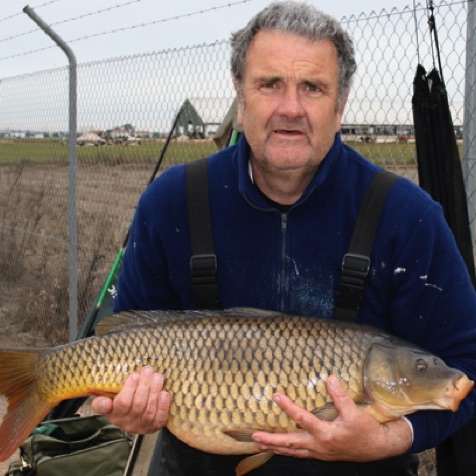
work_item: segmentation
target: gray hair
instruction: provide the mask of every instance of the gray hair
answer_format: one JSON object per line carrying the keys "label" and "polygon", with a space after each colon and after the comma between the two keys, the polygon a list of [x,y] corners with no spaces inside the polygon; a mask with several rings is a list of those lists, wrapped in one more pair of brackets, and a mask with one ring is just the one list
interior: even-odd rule
{"label": "gray hair", "polygon": [[302,3],[287,1],[285,2],[274,2],[253,17],[244,28],[233,33],[231,37],[231,72],[238,85],[239,95],[242,85],[246,63],[246,56],[250,45],[255,35],[261,30],[278,30],[282,32],[297,35],[312,41],[327,39],[333,43],[337,52],[340,74],[339,94],[338,107],[342,104],[345,95],[351,86],[352,78],[356,70],[355,54],[352,39],[343,29],[339,22],[332,17],[309,5]]}

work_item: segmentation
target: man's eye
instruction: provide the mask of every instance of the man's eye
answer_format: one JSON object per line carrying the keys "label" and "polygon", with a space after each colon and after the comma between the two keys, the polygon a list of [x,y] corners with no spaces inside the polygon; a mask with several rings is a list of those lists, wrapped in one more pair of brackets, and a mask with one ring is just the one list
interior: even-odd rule
{"label": "man's eye", "polygon": [[313,84],[307,84],[306,89],[310,92],[319,92],[319,90],[320,90],[318,86]]}
{"label": "man's eye", "polygon": [[275,82],[272,82],[268,83],[264,83],[262,86],[262,88],[267,89],[275,89],[277,86]]}

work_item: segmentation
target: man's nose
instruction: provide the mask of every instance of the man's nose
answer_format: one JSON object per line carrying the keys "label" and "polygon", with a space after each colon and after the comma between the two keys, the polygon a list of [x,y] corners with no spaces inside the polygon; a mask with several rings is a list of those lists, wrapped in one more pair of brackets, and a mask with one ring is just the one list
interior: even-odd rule
{"label": "man's nose", "polygon": [[288,87],[283,93],[281,97],[280,96],[280,101],[276,112],[281,115],[293,119],[299,117],[305,116],[305,111],[299,89]]}

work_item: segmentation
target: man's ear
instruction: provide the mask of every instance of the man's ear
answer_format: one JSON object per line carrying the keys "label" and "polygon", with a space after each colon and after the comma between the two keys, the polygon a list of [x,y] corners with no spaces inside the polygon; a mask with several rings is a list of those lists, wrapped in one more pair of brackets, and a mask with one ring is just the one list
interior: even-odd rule
{"label": "man's ear", "polygon": [[235,91],[238,93],[239,87],[239,83],[236,77],[232,77],[234,78],[232,80]]}
{"label": "man's ear", "polygon": [[336,133],[340,131],[341,130],[342,120],[344,112],[347,102],[349,95],[350,91],[349,87],[343,92],[339,107],[337,111],[337,115],[336,119],[335,130]]}
{"label": "man's ear", "polygon": [[244,101],[243,96],[242,85],[240,85],[238,80],[235,78],[233,78],[233,85],[236,92],[237,98],[237,113],[236,118],[239,125],[243,126],[244,114]]}

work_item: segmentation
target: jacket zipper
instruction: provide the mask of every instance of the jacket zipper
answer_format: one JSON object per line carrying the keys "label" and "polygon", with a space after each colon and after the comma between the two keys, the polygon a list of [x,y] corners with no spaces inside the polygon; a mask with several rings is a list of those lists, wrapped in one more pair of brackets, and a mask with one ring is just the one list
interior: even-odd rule
{"label": "jacket zipper", "polygon": [[[266,208],[258,206],[248,199],[247,194],[243,193],[242,194],[245,200],[251,207],[264,212],[276,212],[281,214],[281,233],[282,237],[281,256],[281,266],[280,287],[279,291],[280,309],[281,313],[285,311],[286,285],[286,245],[287,223],[288,213],[296,206],[294,205],[285,213],[280,212],[275,208]],[[309,192],[301,204],[307,201],[316,188],[315,185]]]}
{"label": "jacket zipper", "polygon": [[281,232],[282,236],[281,257],[281,267],[280,290],[280,311],[284,313],[285,307],[286,285],[286,244],[287,222],[287,213],[281,213]]}

